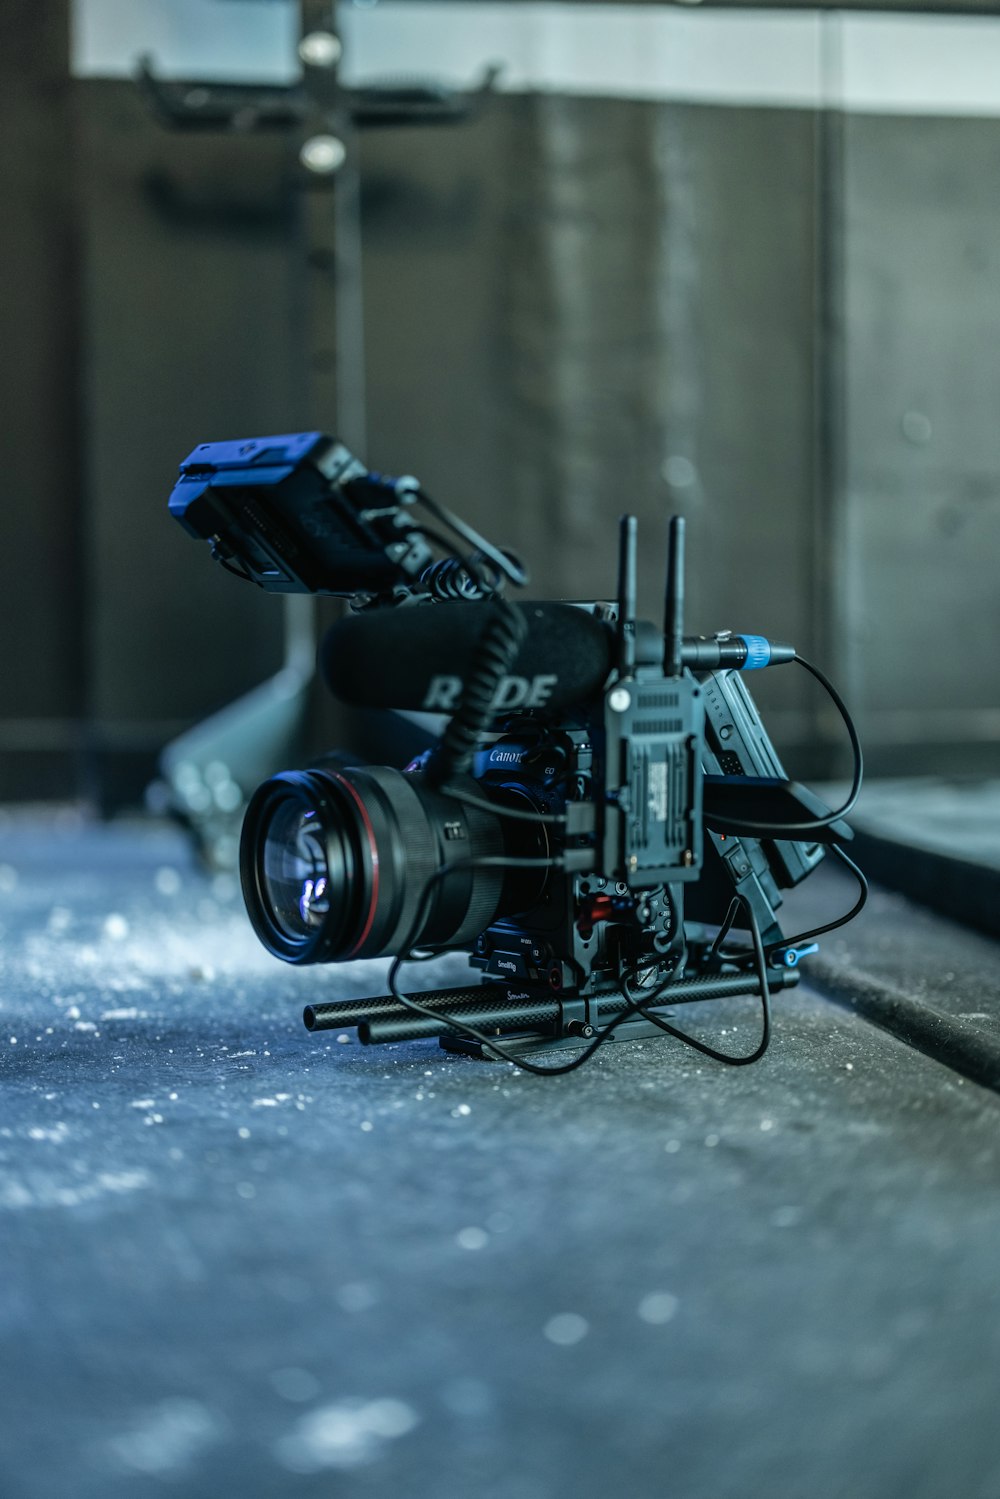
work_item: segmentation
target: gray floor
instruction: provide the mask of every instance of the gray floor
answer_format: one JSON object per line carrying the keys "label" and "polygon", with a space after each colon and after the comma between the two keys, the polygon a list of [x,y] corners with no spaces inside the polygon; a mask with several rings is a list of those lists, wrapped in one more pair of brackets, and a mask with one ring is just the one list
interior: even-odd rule
{"label": "gray floor", "polygon": [[[1000,779],[969,781],[927,777],[893,781],[870,781],[864,788],[852,823],[861,828],[905,844],[924,847],[949,857],[960,856],[1000,872]],[[1000,915],[996,922],[1000,931]]]}
{"label": "gray floor", "polygon": [[850,819],[858,835],[857,848],[868,869],[878,878],[925,905],[973,926],[995,938],[1000,938],[1000,780],[949,780],[938,776],[905,780],[868,782]]}
{"label": "gray floor", "polygon": [[[1000,1494],[1000,1234],[998,1101],[994,1092],[900,1040],[848,1008],[866,983],[971,1027],[990,1048],[1000,1009],[997,945],[879,891],[861,922],[824,943],[820,972],[840,1005],[805,987],[778,999],[773,1049],[759,1066],[726,1070],[665,1042],[609,1046],[585,1072],[551,1081],[443,1055],[432,1042],[379,1050],[306,1034],[298,1016],[306,998],[380,990],[380,969],[294,971],[268,958],[249,931],[233,881],[200,877],[175,833],[150,827],[90,828],[62,819],[6,819],[0,831],[2,1101],[0,1105],[2,1499],[243,1495],[445,1496],[449,1499],[588,1499],[611,1494],[689,1499],[996,1499]],[[752,1045],[757,1019],[752,1000],[696,1017],[733,1047]],[[850,903],[850,885],[821,874],[797,898],[800,920]]]}

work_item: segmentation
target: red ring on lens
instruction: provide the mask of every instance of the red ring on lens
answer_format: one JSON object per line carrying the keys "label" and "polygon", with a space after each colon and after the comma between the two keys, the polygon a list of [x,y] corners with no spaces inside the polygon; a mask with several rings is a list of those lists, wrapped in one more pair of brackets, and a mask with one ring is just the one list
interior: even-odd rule
{"label": "red ring on lens", "polygon": [[366,921],[359,940],[347,954],[346,959],[355,956],[363,946],[371,931],[375,917],[379,893],[379,858],[374,830],[368,813],[363,801],[355,787],[346,778],[335,772],[327,771],[329,776],[348,791],[356,804],[362,820],[368,840],[372,869],[372,888]]}

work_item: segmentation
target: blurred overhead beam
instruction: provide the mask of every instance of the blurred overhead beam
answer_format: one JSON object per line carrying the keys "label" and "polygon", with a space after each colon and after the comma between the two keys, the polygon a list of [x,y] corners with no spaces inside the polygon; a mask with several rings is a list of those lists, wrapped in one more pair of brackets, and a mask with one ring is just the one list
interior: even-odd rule
{"label": "blurred overhead beam", "polygon": [[[376,6],[341,6],[338,25],[344,44],[343,83],[404,70],[468,77],[489,56],[505,64],[500,86],[509,90],[807,107],[825,102],[818,40],[822,24],[837,26],[843,37],[843,107],[865,112],[983,115],[1000,114],[1000,29],[994,0],[937,1],[933,4],[880,0],[875,4],[805,5],[774,0],[766,8],[742,3],[609,3],[605,0],[540,3],[526,0],[385,0]],[[283,0],[74,0],[73,69],[80,76],[133,76],[139,55],[154,53],[163,71],[174,76],[292,83],[297,76],[295,5]]]}

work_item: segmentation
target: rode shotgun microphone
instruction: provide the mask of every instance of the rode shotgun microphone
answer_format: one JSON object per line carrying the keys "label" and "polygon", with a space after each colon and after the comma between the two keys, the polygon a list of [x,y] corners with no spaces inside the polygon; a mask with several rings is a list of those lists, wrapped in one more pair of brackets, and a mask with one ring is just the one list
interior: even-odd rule
{"label": "rode shotgun microphone", "polygon": [[[320,644],[319,663],[323,678],[336,697],[352,706],[450,712],[457,708],[464,681],[474,666],[482,636],[494,607],[490,602],[445,602],[349,615],[332,626]],[[639,664],[657,664],[663,653],[663,636],[651,622],[637,621],[634,640],[621,640],[614,625],[575,605],[551,602],[530,602],[519,605],[528,623],[528,637],[498,691],[494,706],[499,709],[542,708],[560,713],[589,700],[601,690],[625,650]],[[681,643],[681,665],[703,672],[724,667],[748,669],[793,659],[794,648],[753,636],[729,636],[713,639],[685,638]]]}
{"label": "rode shotgun microphone", "polygon": [[[464,682],[475,666],[483,634],[498,608],[489,602],[443,602],[347,616],[330,628],[320,646],[319,663],[324,680],[336,697],[354,706],[452,712],[457,708]],[[528,636],[497,692],[496,708],[535,707],[563,711],[590,699],[600,690],[614,665],[615,639],[607,624],[582,609],[560,603],[527,603],[519,606],[528,624]]]}

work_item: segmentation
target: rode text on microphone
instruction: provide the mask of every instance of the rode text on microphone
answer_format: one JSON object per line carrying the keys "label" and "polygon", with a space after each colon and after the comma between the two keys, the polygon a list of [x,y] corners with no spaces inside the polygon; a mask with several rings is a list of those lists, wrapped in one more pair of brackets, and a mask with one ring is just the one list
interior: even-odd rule
{"label": "rode text on microphone", "polygon": [[[281,771],[258,788],[248,806],[241,843],[241,879],[250,921],[269,952],[293,964],[326,963],[392,955],[387,996],[315,1003],[304,1011],[309,1030],[355,1027],[363,1044],[438,1037],[445,1049],[514,1060],[529,1072],[570,1072],[607,1041],[669,1035],[722,1062],[757,1061],[768,1045],[771,994],[798,982],[798,964],[821,934],[851,919],[865,902],[865,880],[841,847],[862,779],[861,749],[847,710],[823,674],[788,646],[754,635],[684,636],[684,519],[670,520],[662,627],[636,618],[636,519],[622,517],[614,601],[510,603],[504,589],[527,582],[518,558],[488,542],[410,478],[393,479],[366,469],[336,439],[308,433],[199,446],[182,465],[169,510],[228,569],[268,590],[350,596],[355,611],[329,631],[319,653],[323,677],[339,699],[360,706],[419,709],[450,715],[438,744],[403,771],[380,765]],[[855,757],[851,794],[834,812],[785,773],[745,682],[745,672],[795,660],[821,682],[842,714]],[[812,872],[828,850],[854,872],[862,891],[850,913],[788,938],[777,920],[783,892]],[[763,1017],[754,1049],[731,1055],[673,1025],[677,1005],[756,995]],[[407,995],[399,983],[403,963],[454,949],[466,951],[479,979],[461,988]]]}

